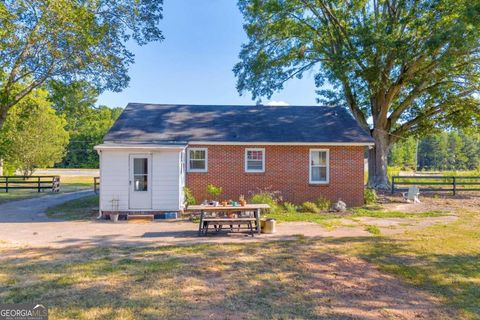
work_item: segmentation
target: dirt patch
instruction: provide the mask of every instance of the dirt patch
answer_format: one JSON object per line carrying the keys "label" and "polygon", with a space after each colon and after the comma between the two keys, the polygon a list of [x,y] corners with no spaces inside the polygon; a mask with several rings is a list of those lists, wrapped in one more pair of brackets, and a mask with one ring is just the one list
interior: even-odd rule
{"label": "dirt patch", "polygon": [[436,193],[421,193],[420,198],[421,203],[408,203],[399,195],[394,195],[384,194],[380,195],[381,202],[385,210],[392,211],[399,211],[409,213],[416,213],[432,211],[441,211],[445,212],[456,213],[458,209],[477,210],[480,208],[480,192],[463,192],[465,193],[458,194],[454,196],[446,193],[442,194]]}
{"label": "dirt patch", "polygon": [[447,318],[448,311],[442,306],[438,300],[402,283],[394,277],[381,273],[373,266],[357,258],[327,254],[317,254],[311,253],[302,258],[303,265],[311,275],[313,281],[308,281],[306,289],[312,293],[319,302],[316,308],[319,314],[342,318],[348,318],[352,317],[366,319],[436,319]]}
{"label": "dirt patch", "polygon": [[402,233],[407,231],[411,231],[423,229],[436,224],[447,224],[455,221],[459,218],[454,215],[448,215],[444,216],[434,217],[410,218],[384,218],[364,217],[360,217],[356,218],[357,221],[365,225],[374,225],[380,228],[382,235],[390,235]]}

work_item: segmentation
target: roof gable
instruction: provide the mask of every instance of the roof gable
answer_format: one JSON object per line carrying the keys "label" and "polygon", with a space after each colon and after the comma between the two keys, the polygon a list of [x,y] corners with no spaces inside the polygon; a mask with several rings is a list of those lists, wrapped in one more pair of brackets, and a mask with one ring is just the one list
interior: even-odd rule
{"label": "roof gable", "polygon": [[338,107],[316,106],[227,106],[205,105],[177,105],[129,103],[123,112],[112,127],[104,139],[106,143],[172,143],[207,142],[240,142],[303,143],[369,143],[373,141],[369,134],[362,129],[356,121],[344,108]]}

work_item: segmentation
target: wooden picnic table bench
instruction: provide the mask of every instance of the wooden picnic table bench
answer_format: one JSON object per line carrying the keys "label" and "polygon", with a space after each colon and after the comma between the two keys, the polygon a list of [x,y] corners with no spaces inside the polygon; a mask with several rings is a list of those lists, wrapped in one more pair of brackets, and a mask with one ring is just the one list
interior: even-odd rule
{"label": "wooden picnic table bench", "polygon": [[[249,230],[252,236],[253,236],[255,232],[259,233],[261,232],[260,223],[260,213],[261,209],[269,209],[270,207],[266,204],[248,204],[244,206],[222,206],[200,205],[193,205],[188,207],[186,211],[200,211],[200,217],[199,228],[198,235],[207,235],[209,227],[212,226],[215,231],[220,232],[225,225],[229,226],[232,233],[234,229],[238,230]],[[233,217],[229,217],[224,215],[232,212],[236,212],[241,216]],[[250,215],[247,213],[253,213]]]}

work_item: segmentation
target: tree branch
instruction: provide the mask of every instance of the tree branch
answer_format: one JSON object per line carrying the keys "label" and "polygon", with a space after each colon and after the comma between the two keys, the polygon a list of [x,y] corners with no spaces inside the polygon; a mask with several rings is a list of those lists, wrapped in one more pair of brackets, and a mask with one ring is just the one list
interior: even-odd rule
{"label": "tree branch", "polygon": [[393,124],[395,124],[400,117],[403,113],[411,104],[414,100],[420,93],[424,91],[425,85],[427,84],[427,80],[423,80],[419,85],[414,88],[411,92],[397,107],[388,118],[388,129],[390,129]]}
{"label": "tree branch", "polygon": [[349,82],[348,79],[342,79],[342,83],[343,87],[346,97],[349,108],[352,113],[357,120],[360,124],[362,128],[369,132],[370,130],[364,114],[360,109],[358,105],[358,103],[354,94],[353,93]]}
{"label": "tree branch", "polygon": [[[448,100],[440,104],[430,108],[423,113],[419,115],[413,119],[403,124],[392,133],[392,136],[402,136],[415,125],[419,123],[425,119],[429,117],[433,117],[435,115],[444,111],[444,107],[450,104]],[[456,97],[464,97],[472,94],[475,90],[467,90],[458,94]]]}

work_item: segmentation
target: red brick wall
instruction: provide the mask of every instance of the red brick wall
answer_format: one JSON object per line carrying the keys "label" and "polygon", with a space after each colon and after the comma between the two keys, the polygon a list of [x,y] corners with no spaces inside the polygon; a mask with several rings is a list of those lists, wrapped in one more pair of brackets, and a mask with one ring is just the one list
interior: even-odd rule
{"label": "red brick wall", "polygon": [[[363,204],[364,175],[364,147],[360,146],[255,146],[211,145],[194,147],[208,147],[208,173],[187,172],[186,179],[186,184],[192,191],[198,202],[209,198],[205,191],[206,186],[210,183],[223,188],[221,199],[237,199],[242,194],[248,197],[259,189],[268,189],[272,191],[280,191],[284,200],[299,204],[305,201],[314,200],[320,196],[325,196],[333,202],[340,199],[346,202],[348,206],[359,206]],[[309,184],[309,150],[315,148],[330,149],[330,182],[326,185],[319,185]],[[265,148],[265,173],[245,173],[244,162],[245,148],[256,148]]]}

